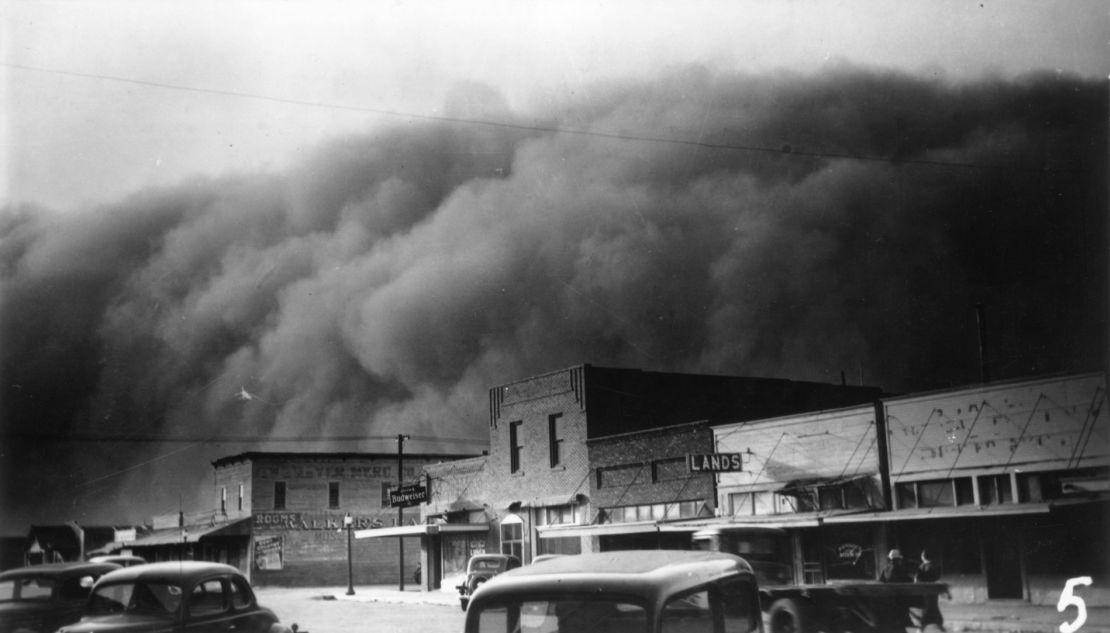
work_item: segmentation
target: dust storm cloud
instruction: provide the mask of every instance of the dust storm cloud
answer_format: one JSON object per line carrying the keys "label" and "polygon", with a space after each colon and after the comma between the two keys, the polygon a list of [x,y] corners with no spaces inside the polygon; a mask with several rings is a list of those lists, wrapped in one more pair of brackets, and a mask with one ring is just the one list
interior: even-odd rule
{"label": "dust storm cloud", "polygon": [[[491,88],[460,86],[438,120],[400,120],[366,135],[325,142],[283,173],[235,174],[148,191],[75,215],[32,207],[8,208],[0,218],[3,390],[3,506],[14,515],[53,521],[141,522],[152,513],[213,507],[213,499],[196,497],[215,458],[247,450],[394,450],[394,445],[335,440],[307,444],[135,442],[133,438],[327,438],[404,433],[482,439],[487,387],[581,362],[667,371],[719,373],[872,384],[897,392],[975,383],[980,372],[975,305],[985,306],[992,378],[1103,368],[1106,339],[1106,86],[1056,74],[957,83],[847,65],[819,75],[735,75],[691,66],[650,81],[604,86],[531,114],[515,113]],[[479,445],[412,445],[408,450],[477,452]],[[110,443],[64,440],[108,436]]]}

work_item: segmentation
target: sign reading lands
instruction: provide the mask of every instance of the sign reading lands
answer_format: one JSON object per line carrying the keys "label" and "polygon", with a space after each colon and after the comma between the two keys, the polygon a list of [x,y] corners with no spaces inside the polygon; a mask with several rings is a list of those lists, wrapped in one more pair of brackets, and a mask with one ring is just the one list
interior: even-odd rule
{"label": "sign reading lands", "polygon": [[427,488],[422,485],[417,484],[415,485],[405,485],[389,491],[390,506],[395,507],[412,507],[428,501]]}
{"label": "sign reading lands", "polygon": [[743,471],[742,453],[714,453],[712,454],[687,454],[687,461],[688,470],[693,473],[700,472],[738,472]]}

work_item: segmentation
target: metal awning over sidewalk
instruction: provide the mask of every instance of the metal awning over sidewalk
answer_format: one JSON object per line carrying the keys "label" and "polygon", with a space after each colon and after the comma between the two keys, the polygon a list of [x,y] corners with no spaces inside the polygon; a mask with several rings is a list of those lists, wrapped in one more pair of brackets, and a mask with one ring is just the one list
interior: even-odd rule
{"label": "metal awning over sidewalk", "polygon": [[356,539],[372,538],[454,534],[471,534],[487,533],[490,529],[489,525],[483,524],[422,524],[416,525],[401,526],[386,528],[374,528],[354,531],[353,534]]}
{"label": "metal awning over sidewalk", "polygon": [[127,547],[136,548],[162,546],[174,544],[196,543],[203,539],[218,536],[250,536],[250,517],[232,521],[212,524],[207,526],[189,526],[159,529],[142,536],[127,544]]}

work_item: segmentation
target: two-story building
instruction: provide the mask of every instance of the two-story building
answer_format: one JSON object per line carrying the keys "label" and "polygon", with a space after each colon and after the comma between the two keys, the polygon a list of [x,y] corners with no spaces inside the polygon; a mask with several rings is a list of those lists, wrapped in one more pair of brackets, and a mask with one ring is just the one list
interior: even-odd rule
{"label": "two-story building", "polygon": [[[429,502],[424,509],[426,544],[426,567],[448,573],[465,565],[465,556],[479,550],[515,554],[525,562],[542,553],[572,553],[600,550],[605,529],[622,532],[621,527],[563,532],[559,528],[624,522],[629,512],[655,512],[654,505],[680,502],[675,513],[712,511],[713,495],[697,485],[690,489],[698,498],[672,498],[684,485],[678,482],[676,491],[660,488],[658,499],[636,493],[634,505],[610,495],[627,484],[637,485],[637,479],[611,485],[596,480],[597,473],[590,459],[589,442],[612,436],[650,431],[707,419],[743,420],[875,401],[881,394],[880,389],[774,379],[669,373],[581,365],[501,385],[490,390],[490,454],[466,463],[427,468],[430,485]],[[643,462],[675,458],[677,453],[656,454],[654,447],[637,457],[597,444],[598,453],[612,453],[610,477],[619,477],[616,467],[642,468]],[[659,465],[661,476],[682,478],[672,462]],[[438,576],[429,573],[428,587],[436,586]],[[593,497],[606,498],[601,506]]]}

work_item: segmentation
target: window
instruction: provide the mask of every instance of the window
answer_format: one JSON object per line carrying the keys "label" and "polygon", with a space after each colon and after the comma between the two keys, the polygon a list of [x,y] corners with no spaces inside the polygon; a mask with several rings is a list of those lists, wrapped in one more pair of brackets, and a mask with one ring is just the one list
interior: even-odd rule
{"label": "window", "polygon": [[550,466],[553,467],[559,466],[562,462],[562,446],[563,439],[559,436],[558,421],[562,416],[562,413],[557,413],[548,416],[549,443],[550,461]]}
{"label": "window", "polygon": [[244,487],[241,482],[238,486],[238,510],[243,510],[244,492]]}
{"label": "window", "polygon": [[389,494],[392,489],[392,484],[383,482],[381,484],[381,507],[391,507],[390,498]]}
{"label": "window", "polygon": [[235,609],[243,609],[249,607],[252,601],[252,593],[248,586],[242,579],[232,576],[230,584],[231,605]]}
{"label": "window", "polygon": [[925,508],[936,507],[945,507],[955,505],[954,492],[954,486],[952,480],[947,480],[927,481],[917,482],[918,490],[917,495],[919,507]]}
{"label": "window", "polygon": [[226,513],[227,489],[226,487],[221,487],[220,509],[221,513],[227,514]]}
{"label": "window", "polygon": [[668,600],[661,615],[661,630],[665,633],[713,633],[720,630],[724,633],[747,633],[758,630],[761,620],[758,596],[753,585],[740,579],[731,578],[715,582],[707,588],[682,595]]}
{"label": "window", "polygon": [[282,481],[278,481],[274,483],[274,501],[273,506],[275,510],[282,510],[286,509],[286,482]]}
{"label": "window", "polygon": [[521,468],[521,455],[522,449],[520,433],[520,428],[523,421],[515,421],[510,423],[509,427],[510,459],[510,472],[515,473],[519,472]]}
{"label": "window", "polygon": [[1002,474],[1000,475],[982,476],[978,478],[980,495],[980,503],[983,505],[989,505],[1014,502],[1009,474]]}
{"label": "window", "polygon": [[329,509],[336,509],[340,508],[340,482],[329,482],[328,487],[328,505]]}
{"label": "window", "polygon": [[210,579],[199,584],[195,587],[189,601],[189,613],[194,616],[216,614],[221,613],[226,610],[225,594],[222,582],[218,579]]}
{"label": "window", "polygon": [[522,556],[523,548],[523,523],[521,517],[514,515],[509,515],[502,522],[500,527],[501,547],[501,553],[515,556],[519,559],[523,560]]}
{"label": "window", "polygon": [[559,506],[554,506],[543,508],[542,517],[543,525],[570,524],[577,523],[576,512],[576,506],[572,505],[563,505]]}

